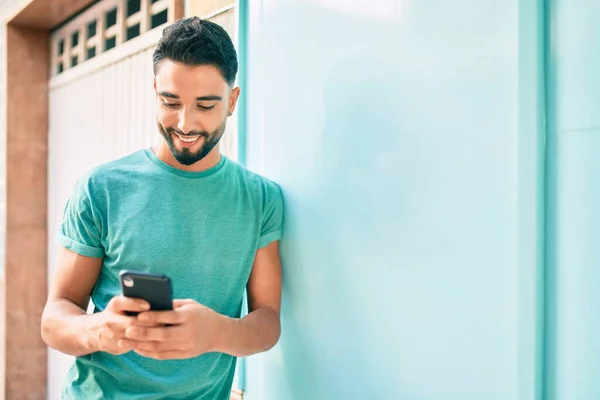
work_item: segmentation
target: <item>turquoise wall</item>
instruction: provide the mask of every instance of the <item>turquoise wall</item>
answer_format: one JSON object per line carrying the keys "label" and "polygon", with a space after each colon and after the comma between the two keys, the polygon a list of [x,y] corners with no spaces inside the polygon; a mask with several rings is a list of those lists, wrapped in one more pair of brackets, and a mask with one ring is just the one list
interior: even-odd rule
{"label": "turquoise wall", "polygon": [[600,328],[594,309],[597,256],[591,250],[595,223],[593,177],[595,139],[600,117],[598,66],[600,61],[598,15],[600,5],[590,0],[514,1],[460,0],[448,5],[433,1],[273,0],[244,2],[243,28],[246,33],[245,161],[249,167],[279,181],[285,190],[287,231],[283,246],[284,278],[281,342],[268,353],[245,359],[246,398],[250,400],[301,399],[425,399],[429,400],[588,399],[600,396],[599,357],[592,357]]}
{"label": "turquoise wall", "polygon": [[549,0],[548,20],[548,35],[550,44],[548,54],[548,226],[548,290],[551,295],[548,310],[548,400],[588,400],[600,398],[600,313],[596,310],[600,300],[599,284],[600,280],[600,255],[597,238],[600,233],[600,186],[597,179],[600,165],[600,4],[597,0]]}

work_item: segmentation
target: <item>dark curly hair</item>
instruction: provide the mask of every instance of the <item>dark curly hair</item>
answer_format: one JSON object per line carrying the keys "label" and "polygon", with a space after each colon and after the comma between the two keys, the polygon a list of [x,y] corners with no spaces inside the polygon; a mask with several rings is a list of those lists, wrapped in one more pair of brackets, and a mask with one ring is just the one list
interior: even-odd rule
{"label": "dark curly hair", "polygon": [[212,65],[219,69],[224,79],[230,86],[234,85],[238,68],[237,55],[235,48],[229,35],[221,26],[212,22],[195,17],[179,20],[165,28],[153,55],[153,62],[154,74],[156,75],[162,61],[167,59],[190,66],[205,65]]}

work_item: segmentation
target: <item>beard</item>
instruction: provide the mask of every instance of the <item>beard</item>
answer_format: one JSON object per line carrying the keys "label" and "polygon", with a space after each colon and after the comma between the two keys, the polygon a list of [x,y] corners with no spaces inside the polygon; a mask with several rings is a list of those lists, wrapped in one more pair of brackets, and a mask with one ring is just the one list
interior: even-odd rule
{"label": "beard", "polygon": [[[161,123],[157,121],[158,130],[167,143],[171,153],[173,156],[180,164],[188,166],[193,164],[201,160],[208,155],[213,148],[217,145],[225,132],[226,124],[226,120],[212,132],[202,131],[191,131],[186,134],[175,128],[171,127],[164,128]],[[198,150],[194,151],[188,148],[184,148],[180,151],[175,145],[175,134],[185,137],[201,136],[204,141]]]}

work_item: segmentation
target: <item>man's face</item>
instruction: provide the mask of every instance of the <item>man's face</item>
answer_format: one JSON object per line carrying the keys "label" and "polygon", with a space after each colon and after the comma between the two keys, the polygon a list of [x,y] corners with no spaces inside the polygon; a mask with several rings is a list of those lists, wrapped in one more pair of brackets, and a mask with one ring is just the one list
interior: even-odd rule
{"label": "man's face", "polygon": [[227,117],[234,109],[239,93],[239,88],[231,90],[218,69],[212,65],[188,66],[166,59],[160,64],[154,83],[158,104],[157,121],[159,130],[166,142],[172,155],[180,164],[191,165],[203,159],[219,142],[225,130]]}

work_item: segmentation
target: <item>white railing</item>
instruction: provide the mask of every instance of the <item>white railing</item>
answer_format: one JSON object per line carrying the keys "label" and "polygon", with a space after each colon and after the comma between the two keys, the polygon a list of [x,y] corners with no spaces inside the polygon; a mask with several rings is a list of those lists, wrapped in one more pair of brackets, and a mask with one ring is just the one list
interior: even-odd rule
{"label": "white railing", "polygon": [[51,56],[50,65],[52,77],[60,75],[66,71],[97,57],[135,38],[142,36],[148,32],[161,27],[174,20],[174,14],[175,2],[168,0],[104,0],[95,4],[54,31],[51,36]]}

